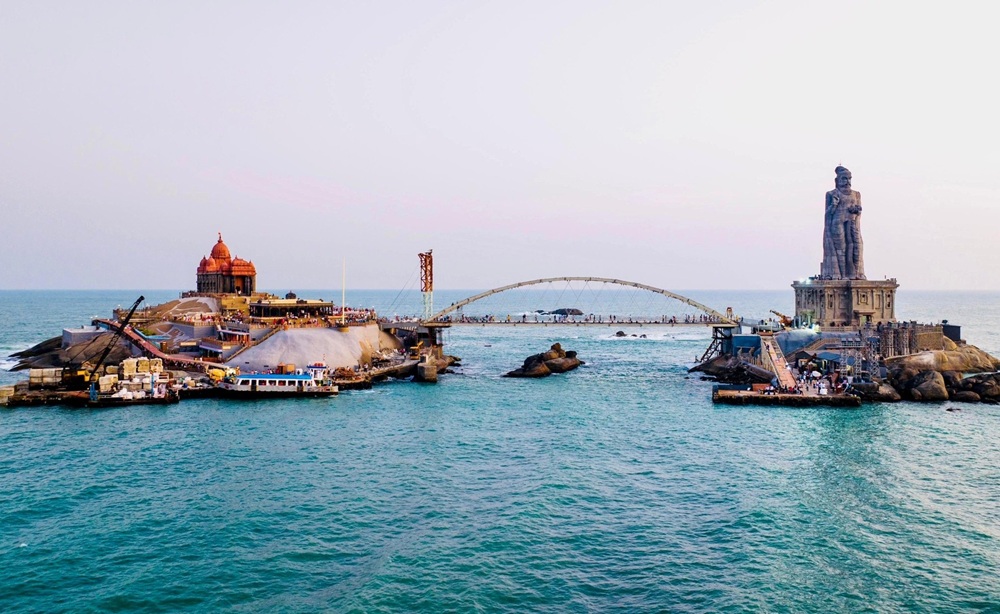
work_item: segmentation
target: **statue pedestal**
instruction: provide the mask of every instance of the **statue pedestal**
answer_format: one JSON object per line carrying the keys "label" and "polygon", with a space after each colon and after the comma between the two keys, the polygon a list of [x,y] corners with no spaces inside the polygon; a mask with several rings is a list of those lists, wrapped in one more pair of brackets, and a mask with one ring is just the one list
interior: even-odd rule
{"label": "statue pedestal", "polygon": [[895,278],[887,280],[851,280],[847,279],[833,280],[811,278],[791,284],[795,293],[795,313],[800,322],[805,324],[814,323],[826,328],[834,327],[859,328],[867,324],[875,325],[896,322],[894,311],[896,290],[899,286]]}

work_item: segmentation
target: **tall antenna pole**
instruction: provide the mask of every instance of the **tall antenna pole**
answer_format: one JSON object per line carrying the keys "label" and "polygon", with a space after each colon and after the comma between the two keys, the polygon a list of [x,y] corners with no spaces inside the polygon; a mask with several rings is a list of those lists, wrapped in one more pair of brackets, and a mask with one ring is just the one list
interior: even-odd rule
{"label": "tall antenna pole", "polygon": [[423,319],[428,321],[433,314],[433,265],[432,250],[428,250],[427,252],[418,254],[420,261],[421,290],[423,295]]}

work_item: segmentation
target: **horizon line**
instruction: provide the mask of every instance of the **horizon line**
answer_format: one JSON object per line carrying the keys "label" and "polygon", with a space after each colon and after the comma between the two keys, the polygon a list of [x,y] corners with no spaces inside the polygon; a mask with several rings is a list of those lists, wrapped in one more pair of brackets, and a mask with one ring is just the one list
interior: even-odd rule
{"label": "horizon line", "polygon": [[[112,292],[130,291],[135,292],[187,292],[192,290],[169,288],[96,288],[65,287],[60,288],[52,287],[48,288],[0,288],[0,292],[75,292],[79,291]],[[785,291],[792,286],[787,287],[763,288],[732,287],[726,288],[662,288],[680,292],[693,292],[706,291],[710,292],[725,291],[751,292],[758,291],[762,292]],[[1000,288],[987,289],[979,288],[909,288],[904,291],[935,292],[1000,292]],[[347,288],[347,291],[391,291],[404,292],[408,291],[422,293],[418,288],[383,288],[371,287],[369,288]],[[333,287],[316,287],[297,290],[285,290],[298,294],[302,292],[341,290]],[[468,291],[477,292],[492,289],[485,287],[477,288],[439,288],[434,291]],[[271,288],[271,292],[278,291]]]}

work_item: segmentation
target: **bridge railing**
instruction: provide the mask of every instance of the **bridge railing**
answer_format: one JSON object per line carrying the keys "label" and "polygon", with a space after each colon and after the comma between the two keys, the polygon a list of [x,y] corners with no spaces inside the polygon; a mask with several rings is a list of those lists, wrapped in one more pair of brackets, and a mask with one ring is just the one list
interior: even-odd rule
{"label": "bridge railing", "polygon": [[[468,305],[498,294],[530,286],[563,282],[568,284],[572,282],[582,282],[586,284],[607,284],[634,288],[676,300],[693,308],[708,316],[711,322],[720,323],[737,323],[734,318],[723,314],[697,301],[673,292],[645,284],[612,278],[588,277],[570,277],[543,278],[516,283],[500,287],[477,294],[461,301],[456,302],[432,315],[426,320],[432,322],[437,321],[441,322],[452,313],[459,312]],[[649,318],[650,322],[656,318]],[[585,311],[598,311],[589,309]]]}

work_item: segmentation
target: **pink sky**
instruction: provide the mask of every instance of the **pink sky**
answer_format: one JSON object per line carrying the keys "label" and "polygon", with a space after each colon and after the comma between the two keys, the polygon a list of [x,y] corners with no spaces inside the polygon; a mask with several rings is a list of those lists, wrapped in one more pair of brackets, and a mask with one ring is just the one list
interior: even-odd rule
{"label": "pink sky", "polygon": [[234,253],[254,260],[262,287],[335,288],[346,256],[354,287],[399,288],[409,281],[419,251],[434,248],[438,288],[488,288],[524,279],[566,275],[616,276],[665,288],[780,288],[820,270],[823,194],[833,187],[835,165],[850,167],[865,208],[862,224],[868,277],[896,276],[906,289],[1000,289],[1000,253],[994,248],[1000,220],[998,91],[993,82],[1000,43],[992,31],[999,10],[986,3],[820,3],[522,2],[57,3],[7,2],[0,27],[0,218],[2,224],[0,288],[188,288],[194,285],[194,269],[221,231]]}

